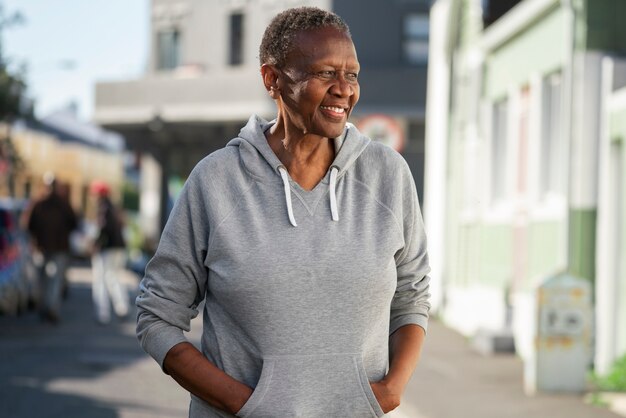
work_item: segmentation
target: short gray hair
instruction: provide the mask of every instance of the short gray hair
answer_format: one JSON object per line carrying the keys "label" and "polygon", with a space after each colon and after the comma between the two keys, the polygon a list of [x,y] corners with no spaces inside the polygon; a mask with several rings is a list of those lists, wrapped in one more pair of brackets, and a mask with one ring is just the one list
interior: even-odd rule
{"label": "short gray hair", "polygon": [[334,13],[314,7],[298,7],[285,10],[274,17],[266,29],[263,36],[259,51],[260,65],[269,64],[274,65],[280,68],[285,65],[287,56],[293,46],[293,41],[298,34],[307,30],[330,27],[336,28],[351,37],[349,27],[341,17]]}

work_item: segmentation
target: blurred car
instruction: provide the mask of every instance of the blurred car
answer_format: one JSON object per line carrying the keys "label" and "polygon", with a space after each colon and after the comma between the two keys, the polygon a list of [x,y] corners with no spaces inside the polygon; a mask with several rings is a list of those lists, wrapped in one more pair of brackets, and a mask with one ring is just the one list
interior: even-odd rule
{"label": "blurred car", "polygon": [[36,271],[27,233],[19,227],[19,218],[27,207],[27,200],[3,198],[0,201],[0,314],[15,314],[23,312],[36,305],[39,299],[39,290]]}

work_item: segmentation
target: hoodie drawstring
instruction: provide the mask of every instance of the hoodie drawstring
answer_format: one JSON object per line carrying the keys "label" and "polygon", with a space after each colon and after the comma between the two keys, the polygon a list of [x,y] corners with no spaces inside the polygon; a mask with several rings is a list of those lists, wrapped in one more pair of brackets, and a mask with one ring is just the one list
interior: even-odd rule
{"label": "hoodie drawstring", "polygon": [[286,201],[288,213],[289,220],[293,227],[297,227],[297,225],[293,212],[291,197],[290,187],[288,175],[286,168],[282,166],[279,166],[278,169],[280,173],[281,177],[283,181]]}
{"label": "hoodie drawstring", "polygon": [[[286,202],[289,220],[292,226],[297,227],[297,224],[294,216],[292,204],[290,187],[288,173],[284,166],[279,166],[278,170],[283,181]],[[339,219],[336,194],[336,188],[337,178],[339,171],[338,167],[332,166],[330,173],[330,200],[331,216],[333,221],[338,221]]]}
{"label": "hoodie drawstring", "polygon": [[339,219],[337,204],[336,191],[336,187],[337,177],[339,170],[336,166],[332,166],[330,174],[330,200],[331,216],[333,221],[338,221]]}

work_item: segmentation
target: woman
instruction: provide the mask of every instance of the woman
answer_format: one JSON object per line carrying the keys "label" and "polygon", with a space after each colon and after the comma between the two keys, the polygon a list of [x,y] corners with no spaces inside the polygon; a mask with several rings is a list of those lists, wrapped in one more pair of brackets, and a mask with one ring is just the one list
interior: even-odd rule
{"label": "woman", "polygon": [[[424,232],[413,180],[405,161],[396,152],[361,135],[347,120],[359,97],[359,65],[348,27],[339,16],[314,8],[294,8],[277,15],[266,30],[260,48],[261,74],[266,89],[277,105],[278,115],[271,123],[253,115],[238,137],[200,162],[191,174],[165,228],[157,253],[147,268],[138,300],[138,334],[143,346],[179,384],[191,392],[190,417],[379,417],[396,407],[419,357],[428,317],[428,265]],[[183,336],[201,301],[205,300],[202,352],[195,349]]]}

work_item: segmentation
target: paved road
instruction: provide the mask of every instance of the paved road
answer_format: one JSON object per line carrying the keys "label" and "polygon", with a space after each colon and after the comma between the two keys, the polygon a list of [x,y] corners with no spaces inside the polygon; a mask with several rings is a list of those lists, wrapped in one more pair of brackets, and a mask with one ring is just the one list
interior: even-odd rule
{"label": "paved road", "polygon": [[[139,347],[134,332],[134,317],[125,321],[117,321],[106,327],[100,326],[93,320],[90,293],[90,271],[85,268],[73,268],[70,272],[71,285],[69,298],[65,303],[62,314],[63,320],[58,326],[43,325],[34,313],[15,318],[0,316],[0,417],[13,418],[182,418],[187,416],[188,394],[161,372],[155,362],[146,356]],[[403,406],[390,418],[528,418],[613,418],[617,416],[608,411],[585,405],[579,397],[548,397],[528,398],[522,394],[521,363],[513,356],[484,358],[469,350],[464,338],[433,321],[422,361],[407,390]],[[196,322],[189,337],[197,342],[200,323]],[[129,274],[126,282],[136,289],[137,279]]]}

